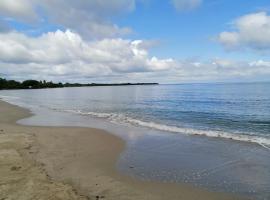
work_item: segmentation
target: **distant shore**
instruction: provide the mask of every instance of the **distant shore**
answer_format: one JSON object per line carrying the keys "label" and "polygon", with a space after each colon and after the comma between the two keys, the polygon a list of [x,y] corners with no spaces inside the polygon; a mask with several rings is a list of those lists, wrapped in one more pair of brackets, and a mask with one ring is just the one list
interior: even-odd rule
{"label": "distant shore", "polygon": [[13,105],[0,101],[0,174],[1,178],[0,183],[0,199],[18,199],[22,200],[37,199],[57,199],[61,200],[90,199],[143,200],[181,199],[186,200],[224,200],[241,199],[227,194],[211,192],[185,185],[177,184],[169,184],[154,182],[145,182],[126,177],[118,173],[115,169],[115,163],[119,155],[125,149],[125,143],[120,139],[102,130],[87,128],[46,127],[23,126],[15,124],[17,120],[32,116],[29,111]]}
{"label": "distant shore", "polygon": [[57,82],[59,83],[54,83],[51,81],[49,81],[49,82],[45,80],[41,81],[35,80],[26,80],[22,82],[17,81],[13,80],[8,80],[1,78],[0,79],[0,90],[19,89],[36,89],[55,88],[74,87],[83,87],[112,86],[127,86],[146,85],[157,85],[160,83],[85,83],[87,84],[79,83],[65,83]]}

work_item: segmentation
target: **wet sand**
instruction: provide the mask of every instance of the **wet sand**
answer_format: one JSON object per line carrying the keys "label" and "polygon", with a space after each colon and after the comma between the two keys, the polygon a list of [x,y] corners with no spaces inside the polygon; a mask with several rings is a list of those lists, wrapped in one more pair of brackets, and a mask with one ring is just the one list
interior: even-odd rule
{"label": "wet sand", "polygon": [[32,199],[111,199],[121,200],[132,199],[157,199],[210,200],[214,199],[221,200],[241,199],[227,194],[211,192],[196,188],[187,185],[140,181],[122,175],[117,172],[115,168],[115,164],[120,153],[124,150],[125,146],[124,141],[102,130],[87,128],[43,127],[25,126],[17,125],[16,121],[23,118],[31,116],[30,112],[24,109],[0,101],[0,199],[21,199],[25,200]]}

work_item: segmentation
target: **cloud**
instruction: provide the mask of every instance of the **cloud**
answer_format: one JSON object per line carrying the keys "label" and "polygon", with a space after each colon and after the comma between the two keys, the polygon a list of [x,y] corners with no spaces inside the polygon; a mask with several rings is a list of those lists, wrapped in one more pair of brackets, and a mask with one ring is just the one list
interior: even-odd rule
{"label": "cloud", "polygon": [[130,40],[118,38],[97,40],[91,41],[85,40],[78,34],[69,30],[65,31],[59,31],[46,33],[38,37],[32,37],[16,32],[0,33],[0,72],[7,78],[13,78],[22,80],[32,78],[59,81],[68,81],[89,82],[96,81],[107,82],[146,81],[175,82],[217,80],[225,80],[235,77],[246,78],[264,75],[270,75],[270,62],[261,60],[250,62],[244,62],[220,59],[214,59],[209,61],[191,60],[177,60],[170,58],[159,58],[149,55],[150,46],[149,41],[137,40]]}
{"label": "cloud", "polygon": [[[123,27],[119,26],[113,22],[116,17],[135,11],[137,3],[146,3],[148,0],[109,0],[111,1],[103,0],[53,0],[55,1],[47,0],[0,0],[0,14],[7,19],[9,19],[31,23],[35,22],[37,26],[37,22],[47,21],[51,24],[58,26],[59,28],[68,29],[78,32],[83,38],[92,39],[100,39],[108,37],[112,38],[127,35],[134,31],[129,27]],[[201,4],[202,0],[167,0],[172,2],[176,9],[180,11],[193,9],[197,7]]]}
{"label": "cloud", "polygon": [[0,71],[5,74],[22,74],[22,78],[32,74],[39,75],[43,77],[54,76],[76,76],[104,76],[108,75],[141,72],[160,71],[169,70],[173,65],[174,61],[171,59],[159,59],[155,57],[150,57],[144,41],[138,40],[132,41],[118,38],[112,39],[105,39],[97,41],[85,41],[77,34],[68,30],[64,32],[59,30],[55,32],[50,32],[34,38],[17,32],[0,33]]}
{"label": "cloud", "polygon": [[220,33],[218,37],[218,41],[228,50],[232,50],[247,49],[263,52],[264,51],[270,51],[270,16],[265,12],[257,12],[259,13],[254,13],[243,16],[237,19],[233,23],[233,27],[234,31],[227,31]]}
{"label": "cloud", "polygon": [[175,8],[179,11],[193,10],[194,9],[201,5],[201,2],[202,4],[203,0],[172,0],[172,2]]}
{"label": "cloud", "polygon": [[11,20],[9,19],[31,23],[46,20],[50,23],[64,28],[73,30],[79,33],[86,38],[96,38],[113,37],[129,34],[133,31],[128,27],[120,27],[113,23],[111,19],[123,14],[131,12],[136,8],[136,0],[92,0],[88,1],[84,0],[57,0],[53,1],[49,0],[0,0],[0,15],[6,19]]}
{"label": "cloud", "polygon": [[0,16],[7,18],[15,18],[21,21],[32,21],[37,17],[34,10],[33,5],[30,0],[1,0],[0,3]]}
{"label": "cloud", "polygon": [[111,37],[128,34],[132,32],[131,28],[125,27],[120,27],[112,22],[111,18],[117,16],[133,11],[136,7],[135,0],[93,0],[89,1],[81,0],[59,0],[55,1],[45,0],[36,0],[36,4],[37,4],[46,12],[49,19],[52,23],[58,24],[66,28],[74,30],[80,33],[83,37],[88,38],[98,38]]}
{"label": "cloud", "polygon": [[[258,77],[261,77],[269,81],[270,69],[270,61],[266,61],[260,60],[250,62],[216,58],[208,61],[198,61],[200,60],[189,61],[181,60],[177,62],[177,68],[172,68],[170,72],[167,72],[167,74],[163,73],[162,77],[170,77],[167,79],[171,82],[209,82],[214,81],[212,82],[229,81],[243,81],[252,80],[250,81],[258,80]],[[264,79],[260,79],[261,81]]]}

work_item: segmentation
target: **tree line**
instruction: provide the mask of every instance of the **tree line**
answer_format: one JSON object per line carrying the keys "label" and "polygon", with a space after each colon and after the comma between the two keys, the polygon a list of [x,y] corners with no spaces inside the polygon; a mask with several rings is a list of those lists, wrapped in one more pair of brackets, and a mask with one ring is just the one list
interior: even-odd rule
{"label": "tree line", "polygon": [[133,85],[155,85],[159,83],[128,83],[110,84],[92,83],[88,84],[72,83],[60,83],[62,82],[56,83],[51,82],[53,81],[48,82],[44,80],[43,81],[31,80],[26,80],[21,82],[13,80],[5,80],[7,79],[0,78],[0,90],[7,89],[35,89],[50,88],[54,88],[73,87],[77,87],[96,86],[114,86]]}
{"label": "tree line", "polygon": [[8,80],[1,78],[0,79],[0,89],[31,89],[48,88],[54,88],[63,87],[65,86],[61,83],[56,83],[44,81],[30,80],[26,80],[22,82],[17,81],[13,80]]}

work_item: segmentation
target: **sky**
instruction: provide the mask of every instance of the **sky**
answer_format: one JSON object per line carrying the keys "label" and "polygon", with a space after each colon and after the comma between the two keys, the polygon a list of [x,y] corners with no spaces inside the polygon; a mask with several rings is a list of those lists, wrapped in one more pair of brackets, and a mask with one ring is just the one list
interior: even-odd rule
{"label": "sky", "polygon": [[0,0],[0,77],[18,80],[35,79],[39,80],[88,83],[95,82],[111,83],[124,82],[149,82],[172,83],[209,82],[239,82],[270,81],[270,4],[269,0],[159,0],[27,0]]}

